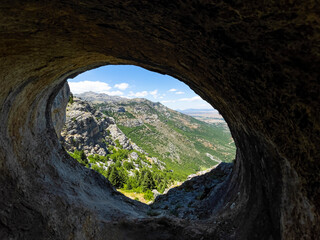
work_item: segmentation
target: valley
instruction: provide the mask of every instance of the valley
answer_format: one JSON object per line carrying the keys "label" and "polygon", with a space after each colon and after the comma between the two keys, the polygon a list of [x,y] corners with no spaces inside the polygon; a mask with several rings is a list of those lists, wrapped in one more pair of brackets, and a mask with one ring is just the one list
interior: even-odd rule
{"label": "valley", "polygon": [[204,122],[179,112],[170,109],[159,103],[155,103],[142,98],[129,99],[88,92],[70,97],[66,113],[66,123],[61,132],[61,142],[71,156],[87,167],[99,172],[104,176],[121,192],[131,198],[147,203],[151,201],[157,196],[165,192],[173,185],[180,185],[190,175],[211,168],[221,162],[232,162],[235,155],[235,147],[229,131],[223,124],[212,124]]}

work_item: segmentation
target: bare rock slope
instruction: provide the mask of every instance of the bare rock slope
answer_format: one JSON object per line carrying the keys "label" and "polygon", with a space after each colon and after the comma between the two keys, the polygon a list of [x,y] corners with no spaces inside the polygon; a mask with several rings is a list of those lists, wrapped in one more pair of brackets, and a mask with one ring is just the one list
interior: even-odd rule
{"label": "bare rock slope", "polygon": [[90,103],[74,97],[71,104],[71,102],[67,105],[66,112],[66,121],[61,133],[62,143],[68,151],[83,150],[87,155],[98,154],[104,156],[108,153],[108,146],[111,145],[116,146],[116,140],[125,149],[131,150],[134,149],[142,153],[142,150],[129,139],[125,135],[117,126],[113,118],[107,116],[98,110],[95,109]]}

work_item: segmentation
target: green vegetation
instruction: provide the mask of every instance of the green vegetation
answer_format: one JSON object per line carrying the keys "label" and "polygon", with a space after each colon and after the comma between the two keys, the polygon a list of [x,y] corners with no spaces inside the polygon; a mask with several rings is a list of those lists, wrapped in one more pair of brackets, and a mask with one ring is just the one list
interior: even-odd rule
{"label": "green vegetation", "polygon": [[[111,153],[106,156],[94,155],[86,156],[83,151],[76,151],[73,153],[69,152],[70,155],[83,165],[96,171],[103,175],[107,179],[109,180],[111,184],[117,188],[122,190],[122,192],[134,192],[143,194],[145,200],[150,201],[154,199],[152,191],[153,189],[157,189],[161,193],[171,184],[174,182],[174,175],[166,169],[162,171],[157,165],[148,163],[146,155],[134,150],[127,150],[115,147],[113,148]],[[129,154],[135,151],[139,156],[137,160],[129,159]],[[135,169],[135,164],[139,168]]]}
{"label": "green vegetation", "polygon": [[88,167],[88,161],[86,156],[83,150],[79,151],[75,150],[77,151],[75,151],[72,153],[69,152],[70,156],[77,160],[78,162],[84,166]]}
{"label": "green vegetation", "polygon": [[73,94],[71,92],[70,94],[68,103],[73,104],[74,100],[73,99]]}
{"label": "green vegetation", "polygon": [[[134,198],[143,199],[146,201],[150,201],[154,199],[152,191],[155,189],[161,193],[168,187],[179,181],[185,181],[187,176],[201,170],[209,168],[217,164],[221,161],[225,162],[229,162],[233,161],[235,154],[235,146],[230,133],[223,125],[216,124],[216,125],[205,123],[194,118],[169,109],[159,103],[155,103],[145,100],[139,101],[129,100],[121,103],[103,103],[95,104],[94,107],[106,115],[114,118],[117,125],[123,133],[148,154],[144,154],[137,151],[124,149],[119,140],[113,140],[114,143],[108,146],[109,155],[105,156],[93,155],[86,157],[83,151],[76,151],[70,154],[83,165],[96,171],[103,175],[114,186],[122,192],[129,194]],[[165,164],[163,168],[157,161],[153,162],[151,156]],[[133,152],[137,153],[138,159],[130,157]],[[108,140],[112,138],[109,129],[107,132]],[[117,111],[120,107],[125,109],[125,111]],[[108,141],[103,141],[108,145]]]}
{"label": "green vegetation", "polygon": [[[176,180],[184,180],[188,175],[201,170],[201,168],[208,168],[218,163],[218,162],[213,161],[205,155],[208,153],[214,156],[219,160],[229,162],[233,160],[235,147],[232,145],[227,145],[226,143],[231,141],[231,137],[230,134],[226,133],[222,127],[215,126],[195,120],[196,121],[200,122],[200,127],[196,129],[188,129],[185,131],[181,130],[174,121],[166,120],[171,132],[175,131],[182,136],[181,139],[185,138],[187,140],[182,144],[191,145],[190,149],[194,148],[199,152],[197,155],[190,151],[181,151],[179,154],[181,159],[183,159],[183,169],[180,164],[176,162],[169,152],[163,154],[159,153],[159,145],[162,144],[164,148],[170,140],[166,138],[166,136],[157,131],[155,127],[149,124],[136,127],[129,127],[118,125],[119,128],[123,131],[125,135],[131,138],[138,146],[167,164],[167,168],[173,170]],[[213,142],[218,146],[223,146],[225,149],[210,147],[211,142]],[[208,144],[209,146],[205,146],[204,144]]]}
{"label": "green vegetation", "polygon": [[[200,170],[209,168],[217,164],[221,161],[226,162],[232,162],[235,155],[235,147],[230,132],[226,130],[224,126],[217,124],[215,125],[206,123],[189,116],[171,110],[158,103],[153,103],[147,100],[143,101],[128,100],[127,102],[113,103],[112,108],[107,104],[101,103],[94,106],[105,114],[114,118],[118,126],[124,134],[145,151],[151,155],[166,163],[167,169],[171,171],[174,180],[184,181],[187,176]],[[120,112],[112,111],[109,109],[116,109],[119,107],[124,107],[126,112]],[[140,125],[132,124],[134,125],[127,124],[136,119],[143,123]],[[208,155],[209,153],[213,158],[212,160]]]}

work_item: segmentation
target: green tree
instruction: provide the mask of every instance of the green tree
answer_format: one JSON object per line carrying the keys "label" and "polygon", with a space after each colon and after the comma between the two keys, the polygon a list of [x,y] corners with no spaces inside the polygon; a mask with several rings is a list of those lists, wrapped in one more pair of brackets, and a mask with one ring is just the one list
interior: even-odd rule
{"label": "green tree", "polygon": [[87,158],[83,150],[80,151],[80,156],[81,160],[85,161],[86,159],[87,161]]}
{"label": "green tree", "polygon": [[120,168],[121,167],[121,163],[119,159],[117,161],[116,159],[115,167]]}
{"label": "green tree", "polygon": [[122,167],[118,168],[119,175],[121,186],[121,187],[126,183],[128,182],[128,174],[126,170]]}
{"label": "green tree", "polygon": [[119,174],[119,173],[116,167],[112,167],[112,169],[110,173],[109,178],[108,178],[111,184],[117,188],[120,188],[122,184],[121,181]]}
{"label": "green tree", "polygon": [[77,160],[78,162],[84,166],[88,167],[88,161],[86,156],[83,150],[79,151],[75,150],[77,151],[74,151],[74,153],[69,153],[70,155],[71,156]]}
{"label": "green tree", "polygon": [[127,183],[125,185],[125,189],[130,190],[133,188],[133,183],[132,185],[133,179],[131,178],[132,177],[128,178]]}
{"label": "green tree", "polygon": [[161,194],[162,193],[164,192],[167,187],[167,186],[166,182],[163,182],[159,185],[158,190]]}
{"label": "green tree", "polygon": [[123,167],[128,170],[130,170],[134,168],[134,166],[132,162],[125,161],[123,164]]}
{"label": "green tree", "polygon": [[107,172],[106,170],[104,176],[108,179],[110,175],[111,171],[111,166],[109,166],[107,170]]}
{"label": "green tree", "polygon": [[144,175],[143,180],[141,185],[144,192],[145,191],[148,189],[152,190],[153,189],[155,188],[155,184],[154,180],[150,171],[146,171],[146,173]]}

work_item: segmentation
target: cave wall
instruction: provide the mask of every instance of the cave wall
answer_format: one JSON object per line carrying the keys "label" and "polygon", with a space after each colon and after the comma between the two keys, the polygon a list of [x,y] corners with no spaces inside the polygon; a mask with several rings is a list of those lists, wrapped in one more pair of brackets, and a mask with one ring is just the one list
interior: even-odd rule
{"label": "cave wall", "polygon": [[[319,5],[314,1],[293,2],[281,1],[268,3],[245,1],[210,2],[206,1],[85,1],[1,1],[0,6],[0,60],[1,64],[0,119],[0,239],[32,239],[36,238],[67,239],[103,239],[107,236],[111,239],[137,239],[142,236],[155,239],[276,239],[315,239],[320,233],[320,204],[319,121],[320,117],[319,48]],[[176,77],[190,86],[193,90],[219,110],[228,123],[237,146],[237,157],[232,177],[225,184],[225,193],[213,200],[211,208],[214,213],[208,221],[190,223],[184,219],[156,219],[147,215],[148,207],[131,201],[116,193],[108,182],[93,172],[82,167],[67,155],[58,142],[51,120],[51,107],[54,98],[66,79],[87,70],[106,64],[132,64]],[[235,208],[228,207],[235,202]]]}
{"label": "cave wall", "polygon": [[63,86],[58,93],[55,98],[52,104],[51,112],[52,122],[53,126],[58,137],[58,139],[61,135],[62,128],[64,127],[66,120],[66,108],[69,101],[70,94],[70,90],[69,86],[67,82],[65,82]]}

